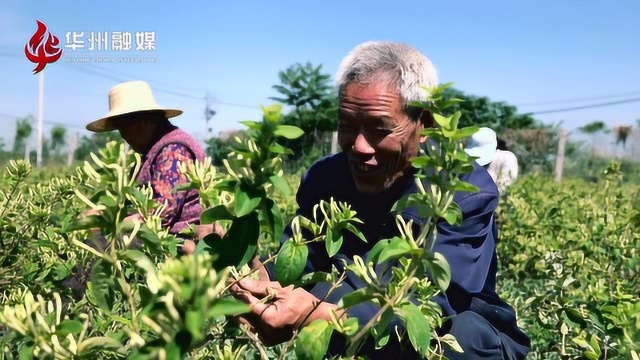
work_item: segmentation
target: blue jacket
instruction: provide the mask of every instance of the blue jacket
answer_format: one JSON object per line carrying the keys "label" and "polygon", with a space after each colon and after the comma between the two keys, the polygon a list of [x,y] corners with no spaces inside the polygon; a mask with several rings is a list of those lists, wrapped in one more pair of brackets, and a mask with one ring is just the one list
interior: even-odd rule
{"label": "blue jacket", "polygon": [[[451,267],[452,277],[449,290],[433,299],[441,306],[444,317],[471,310],[484,317],[499,331],[521,346],[524,357],[530,345],[528,337],[517,327],[515,314],[512,308],[499,298],[495,290],[497,263],[496,248],[497,230],[494,219],[494,213],[499,199],[497,187],[486,170],[476,164],[473,172],[463,175],[461,179],[478,187],[479,191],[471,193],[458,192],[453,199],[462,209],[463,223],[452,226],[442,220],[438,225],[438,236],[433,250],[443,254]],[[402,195],[417,192],[413,177],[399,180],[390,189],[375,195],[359,193],[351,176],[346,156],[343,152],[324,158],[313,164],[303,176],[297,194],[298,209],[296,214],[312,219],[313,207],[322,200],[334,199],[350,204],[364,224],[359,227],[367,239],[366,243],[346,231],[342,248],[336,256],[329,258],[324,243],[313,243],[309,245],[309,253],[305,273],[319,271],[330,272],[334,265],[340,271],[344,270],[343,260],[350,264],[354,255],[358,255],[365,259],[368,252],[378,240],[392,237],[398,234],[395,217],[390,208]],[[320,283],[305,288],[318,298],[336,304],[345,295],[366,285],[351,272],[347,273],[343,286],[326,296],[331,284]],[[387,346],[378,351],[374,351],[372,342],[366,343],[362,354],[374,358],[398,358],[401,351],[406,355],[402,358],[417,358],[409,343],[401,344],[396,340],[397,336],[392,332]],[[370,302],[357,305],[348,311],[348,316],[357,318],[362,327],[379,311],[376,305]],[[415,224],[414,229],[416,236],[424,219],[420,218],[416,209],[408,208],[401,213],[406,220],[413,219]],[[344,352],[344,343],[340,336],[333,336],[330,347],[330,356]],[[286,227],[282,243],[291,237],[291,223]],[[386,273],[383,265],[375,270],[379,276]],[[275,280],[275,272],[269,269],[271,279]],[[396,319],[390,326],[400,325]]]}

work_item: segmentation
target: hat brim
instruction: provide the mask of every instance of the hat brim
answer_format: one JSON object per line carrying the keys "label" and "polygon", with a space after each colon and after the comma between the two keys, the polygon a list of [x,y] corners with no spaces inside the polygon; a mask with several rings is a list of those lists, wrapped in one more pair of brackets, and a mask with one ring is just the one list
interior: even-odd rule
{"label": "hat brim", "polygon": [[166,118],[172,118],[181,115],[184,111],[178,109],[164,108],[157,107],[159,108],[147,108],[131,110],[123,112],[115,113],[109,113],[104,117],[94,121],[86,125],[86,130],[93,132],[107,132],[117,130],[112,120],[115,118],[121,117],[127,115],[143,112],[158,111],[164,111]]}
{"label": "hat brim", "polygon": [[478,146],[480,147],[469,148],[465,150],[468,155],[472,156],[477,158],[476,161],[479,165],[484,166],[492,162],[495,155],[496,150],[491,148],[490,146]]}

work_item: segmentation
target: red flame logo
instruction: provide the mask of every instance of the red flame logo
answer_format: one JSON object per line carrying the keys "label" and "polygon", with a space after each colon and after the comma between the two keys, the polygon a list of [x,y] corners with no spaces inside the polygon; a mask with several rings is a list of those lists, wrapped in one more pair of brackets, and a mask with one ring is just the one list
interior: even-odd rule
{"label": "red flame logo", "polygon": [[44,69],[47,64],[56,62],[62,55],[62,49],[58,48],[59,42],[59,38],[48,31],[46,26],[43,22],[36,20],[38,26],[37,30],[25,46],[25,54],[28,60],[37,65],[33,71],[35,75]]}

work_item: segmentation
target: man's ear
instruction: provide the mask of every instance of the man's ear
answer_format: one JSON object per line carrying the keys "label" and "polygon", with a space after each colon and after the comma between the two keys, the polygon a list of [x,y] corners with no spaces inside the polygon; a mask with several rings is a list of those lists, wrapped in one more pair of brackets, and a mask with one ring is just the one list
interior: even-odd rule
{"label": "man's ear", "polygon": [[[426,129],[427,128],[432,128],[435,122],[435,121],[432,114],[429,110],[425,109],[423,109],[420,116],[419,121],[422,126],[422,128]],[[420,139],[420,143],[424,143],[426,141],[427,137],[423,135],[421,135]]]}

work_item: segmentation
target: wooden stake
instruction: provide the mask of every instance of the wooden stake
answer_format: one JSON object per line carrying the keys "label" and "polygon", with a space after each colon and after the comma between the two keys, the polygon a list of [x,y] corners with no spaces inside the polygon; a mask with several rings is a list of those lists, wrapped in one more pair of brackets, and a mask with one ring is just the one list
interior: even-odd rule
{"label": "wooden stake", "polygon": [[562,178],[563,167],[564,163],[565,151],[565,145],[567,137],[567,132],[563,129],[561,129],[559,138],[555,172],[555,181],[560,182]]}

